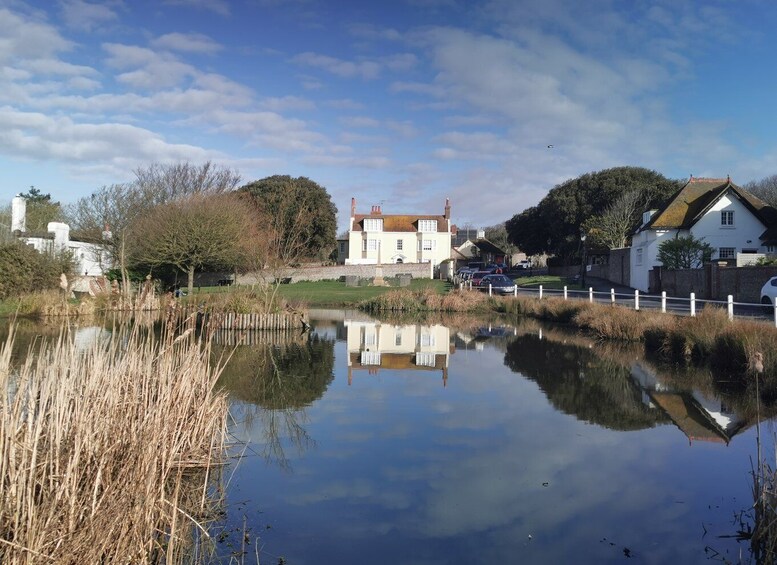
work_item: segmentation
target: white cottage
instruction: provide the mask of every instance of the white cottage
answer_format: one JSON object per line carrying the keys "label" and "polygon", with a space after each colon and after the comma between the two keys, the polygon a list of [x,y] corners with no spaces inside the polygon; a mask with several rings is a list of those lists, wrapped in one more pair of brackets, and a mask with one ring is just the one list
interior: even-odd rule
{"label": "white cottage", "polygon": [[68,250],[74,258],[76,274],[80,276],[96,277],[104,275],[105,271],[111,268],[111,264],[108,252],[103,245],[87,242],[70,240],[70,228],[68,224],[60,222],[48,222],[46,234],[34,234],[26,232],[26,199],[21,196],[17,196],[12,199],[12,232],[16,234],[20,240],[33,247],[40,253],[59,253]]}
{"label": "white cottage", "polygon": [[644,292],[649,292],[649,272],[653,267],[662,265],[658,259],[658,249],[661,243],[678,235],[685,236],[691,235],[709,244],[715,249],[713,260],[735,261],[738,254],[772,253],[777,242],[777,210],[730,181],[729,179],[692,178],[674,195],[662,209],[644,212],[642,224],[633,235],[630,257],[630,285]]}

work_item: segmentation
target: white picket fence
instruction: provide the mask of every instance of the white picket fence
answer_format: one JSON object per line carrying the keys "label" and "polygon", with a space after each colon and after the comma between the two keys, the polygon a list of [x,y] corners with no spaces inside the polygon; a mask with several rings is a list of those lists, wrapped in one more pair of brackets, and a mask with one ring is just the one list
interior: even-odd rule
{"label": "white picket fence", "polygon": [[[591,286],[586,290],[571,290],[565,285],[562,290],[556,289],[545,289],[540,284],[538,288],[525,288],[515,287],[513,296],[524,295],[535,295],[541,300],[549,296],[559,296],[566,300],[574,299],[592,302],[616,304],[631,307],[636,310],[645,309],[654,309],[659,310],[663,313],[696,316],[698,311],[708,305],[719,307],[725,307],[729,320],[740,318],[765,321],[769,321],[777,327],[777,303],[773,306],[753,303],[735,302],[732,295],[728,295],[727,301],[698,299],[694,293],[690,293],[689,298],[677,297],[668,297],[665,291],[658,295],[652,295],[640,294],[640,290],[635,290],[633,294],[617,293],[612,287],[609,292],[594,291]],[[463,289],[487,291],[490,297],[493,293],[491,286],[485,287],[473,287],[471,282],[467,285],[460,283],[459,288]]]}

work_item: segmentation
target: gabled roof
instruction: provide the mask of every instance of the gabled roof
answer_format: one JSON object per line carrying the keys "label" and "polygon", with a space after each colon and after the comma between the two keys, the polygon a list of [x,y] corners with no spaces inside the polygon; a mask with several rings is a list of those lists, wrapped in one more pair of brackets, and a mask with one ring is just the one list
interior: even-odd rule
{"label": "gabled roof", "polygon": [[488,240],[484,238],[482,239],[478,239],[472,242],[481,252],[490,253],[497,255],[505,255],[506,252]]}
{"label": "gabled roof", "polygon": [[448,232],[447,220],[444,215],[397,215],[375,214],[358,214],[354,215],[353,231],[363,231],[363,221],[366,219],[383,219],[383,232],[418,232],[418,220],[437,220],[437,232]]}
{"label": "gabled roof", "polygon": [[768,228],[761,239],[772,229],[777,236],[777,210],[747,191],[732,183],[729,178],[724,179],[692,178],[671,198],[663,208],[654,214],[648,223],[638,230],[653,229],[690,229],[724,194],[729,193],[738,200],[762,223]]}

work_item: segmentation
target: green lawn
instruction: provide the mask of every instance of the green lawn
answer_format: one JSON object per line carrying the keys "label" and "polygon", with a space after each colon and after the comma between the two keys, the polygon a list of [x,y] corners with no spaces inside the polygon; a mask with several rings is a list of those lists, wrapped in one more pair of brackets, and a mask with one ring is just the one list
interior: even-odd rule
{"label": "green lawn", "polygon": [[[346,287],[345,282],[333,281],[318,281],[316,282],[302,282],[280,285],[278,289],[278,294],[289,302],[298,303],[304,303],[310,306],[335,306],[352,305],[398,288],[394,286],[390,287],[361,286],[357,287]],[[429,287],[439,293],[446,293],[451,286],[447,281],[427,279],[413,279],[409,288],[413,290],[421,290]],[[195,289],[195,293],[228,292],[236,287],[203,287],[199,289]]]}
{"label": "green lawn", "polygon": [[544,289],[562,289],[566,285],[570,290],[575,289],[582,289],[580,283],[574,283],[569,279],[565,277],[545,275],[539,275],[541,276],[520,277],[515,279],[516,284],[520,287],[532,288],[536,288],[542,285]]}

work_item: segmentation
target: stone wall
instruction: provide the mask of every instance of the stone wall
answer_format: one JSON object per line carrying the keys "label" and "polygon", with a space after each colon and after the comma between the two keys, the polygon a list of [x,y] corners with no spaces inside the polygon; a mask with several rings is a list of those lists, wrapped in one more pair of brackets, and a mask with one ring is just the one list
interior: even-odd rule
{"label": "stone wall", "polygon": [[[406,263],[404,264],[364,265],[306,266],[295,268],[286,269],[276,274],[279,278],[286,279],[290,282],[332,280],[338,280],[347,276],[354,276],[364,279],[373,279],[376,275],[376,269],[380,267],[384,279],[392,278],[400,274],[409,274],[414,278],[433,278],[433,268],[431,263]],[[253,284],[262,280],[263,276],[269,278],[275,275],[260,272],[238,275],[236,284]]]}

